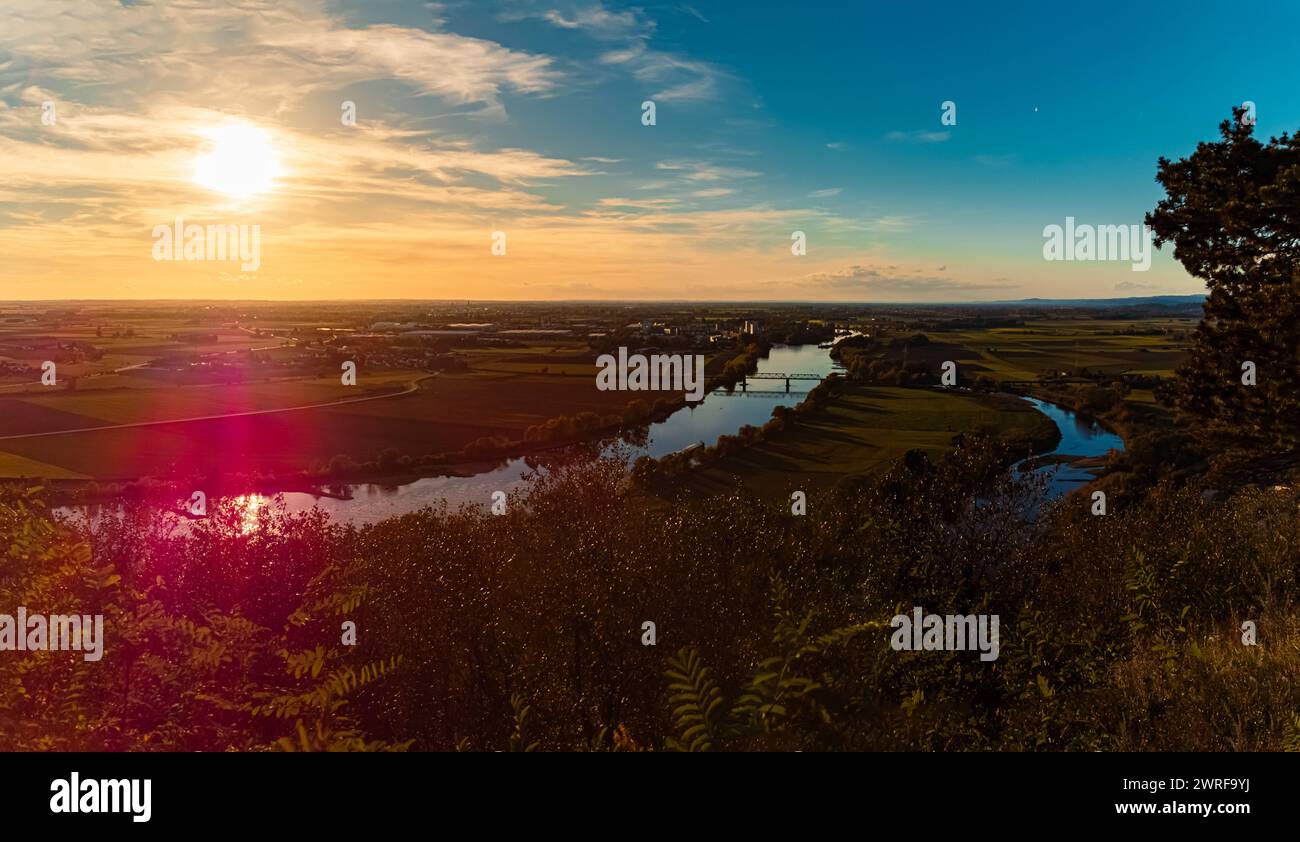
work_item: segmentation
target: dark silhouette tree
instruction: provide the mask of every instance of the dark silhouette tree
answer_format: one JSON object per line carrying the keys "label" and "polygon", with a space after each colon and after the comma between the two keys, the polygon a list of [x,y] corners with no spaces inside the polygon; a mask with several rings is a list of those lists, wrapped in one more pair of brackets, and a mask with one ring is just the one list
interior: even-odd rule
{"label": "dark silhouette tree", "polygon": [[[1176,259],[1194,276],[1205,280],[1208,290],[1203,320],[1193,334],[1189,358],[1181,368],[1172,391],[1175,403],[1200,421],[1199,434],[1208,439],[1241,438],[1252,444],[1290,451],[1300,439],[1300,179],[1300,137],[1284,135],[1259,143],[1241,108],[1220,125],[1221,141],[1200,143],[1192,155],[1177,161],[1160,158],[1157,179],[1168,194],[1146,218],[1158,246],[1172,242]],[[1254,363],[1255,385],[1244,384],[1245,363]]]}

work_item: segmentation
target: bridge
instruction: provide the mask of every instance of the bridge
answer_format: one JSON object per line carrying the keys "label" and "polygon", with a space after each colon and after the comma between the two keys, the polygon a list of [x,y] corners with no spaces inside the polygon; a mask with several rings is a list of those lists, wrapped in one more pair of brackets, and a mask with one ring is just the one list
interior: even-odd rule
{"label": "bridge", "polygon": [[785,391],[790,391],[791,381],[809,380],[822,381],[824,376],[813,373],[791,373],[768,372],[762,373],[743,375],[738,386],[744,391],[749,380],[785,380]]}

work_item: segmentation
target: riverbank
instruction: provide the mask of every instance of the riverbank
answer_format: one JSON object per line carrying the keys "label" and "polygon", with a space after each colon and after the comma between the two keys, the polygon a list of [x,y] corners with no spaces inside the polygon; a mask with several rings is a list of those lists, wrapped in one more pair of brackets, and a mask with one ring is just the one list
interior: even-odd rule
{"label": "riverbank", "polygon": [[687,473],[683,486],[693,493],[709,494],[734,489],[738,483],[762,496],[777,497],[794,490],[809,491],[833,486],[848,479],[881,473],[912,449],[936,458],[953,449],[955,437],[963,433],[986,433],[1003,437],[1030,452],[1050,451],[1059,435],[1055,423],[1028,404],[1012,396],[926,388],[883,386],[846,382],[819,412],[802,415],[797,423],[750,446],[741,448],[708,466]]}
{"label": "riverbank", "polygon": [[[622,439],[632,462],[643,455],[659,460],[699,442],[694,455],[707,464],[680,471],[662,471],[661,492],[712,493],[742,485],[761,494],[776,494],[792,483],[805,491],[882,472],[913,449],[935,458],[952,449],[957,435],[976,433],[1006,441],[1014,453],[1043,456],[1057,450],[1062,435],[1056,424],[1019,396],[930,387],[871,386],[838,379],[807,393],[755,390],[711,391],[705,401],[685,407],[664,401],[645,407],[652,417],[636,428],[615,423],[583,429],[579,439],[539,440],[503,443],[502,452],[433,460],[405,460],[395,454],[367,465],[350,464],[342,475],[210,476],[199,480],[154,480],[119,484],[61,480],[49,483],[56,505],[107,504],[129,500],[186,499],[197,486],[212,498],[284,495],[291,511],[303,511],[318,505],[337,518],[353,522],[369,522],[431,505],[484,504],[495,492],[516,489],[542,457],[605,452]],[[824,348],[809,346],[775,346],[766,357],[749,350],[742,356],[746,371],[834,373],[835,364]]]}
{"label": "riverbank", "polygon": [[1092,416],[1031,395],[1026,395],[1022,399],[1046,417],[1059,431],[1059,439],[1050,451],[1038,452],[1013,466],[1013,470],[1041,475],[1047,483],[1049,497],[1059,497],[1090,484],[1104,475],[1112,451],[1124,451],[1125,443],[1122,437]]}
{"label": "riverbank", "polygon": [[423,480],[468,479],[498,470],[509,463],[589,444],[616,440],[627,430],[619,426],[597,428],[590,439],[535,443],[514,443],[503,455],[440,463],[424,468],[412,469],[401,464],[387,470],[378,467],[335,476],[307,474],[274,477],[237,475],[177,480],[164,480],[153,478],[116,482],[87,479],[41,479],[7,478],[0,481],[0,487],[27,488],[38,485],[46,489],[46,499],[54,506],[70,506],[100,504],[167,497],[186,498],[199,486],[210,497],[288,494],[306,494],[320,499],[352,500],[351,489],[360,486],[400,487]]}
{"label": "riverbank", "polygon": [[[693,414],[704,402],[690,402],[681,393],[660,394],[651,402],[629,391],[620,415],[600,415],[589,411],[571,416],[557,416],[526,430],[523,439],[483,437],[454,452],[414,456],[390,449],[362,462],[343,455],[314,470],[280,474],[225,472],[199,476],[111,480],[84,478],[34,480],[17,478],[0,480],[0,484],[26,488],[38,483],[47,489],[50,501],[59,507],[149,499],[188,498],[194,488],[202,488],[210,498],[277,494],[304,495],[319,499],[350,500],[353,489],[363,487],[391,489],[422,483],[436,487],[442,481],[497,478],[511,485],[519,480],[516,467],[536,458],[572,449],[595,448],[598,452],[621,441],[634,448],[648,439],[651,430],[661,429],[678,413]],[[756,343],[714,356],[709,363],[706,390],[711,395],[731,388],[747,374],[755,373],[768,358],[772,346]]]}

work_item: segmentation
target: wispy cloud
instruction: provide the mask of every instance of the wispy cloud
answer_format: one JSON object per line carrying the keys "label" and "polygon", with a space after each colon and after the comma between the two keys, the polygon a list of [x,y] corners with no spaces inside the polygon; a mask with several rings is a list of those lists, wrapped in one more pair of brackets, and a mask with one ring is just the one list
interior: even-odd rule
{"label": "wispy cloud", "polygon": [[[561,29],[581,32],[600,42],[624,42],[600,54],[597,60],[600,66],[626,69],[639,83],[656,86],[648,95],[657,102],[672,102],[716,99],[720,92],[720,82],[727,74],[714,64],[676,53],[657,49],[650,45],[658,25],[640,8],[612,10],[599,2],[567,2],[552,0],[528,2],[499,14],[497,19],[509,21],[537,19]],[[689,6],[679,10],[704,20],[703,16]]]}
{"label": "wispy cloud", "polygon": [[626,48],[606,52],[600,58],[601,64],[626,67],[639,82],[661,86],[649,97],[658,102],[714,99],[720,94],[720,81],[726,74],[714,64],[685,57],[677,54],[651,49],[644,38],[635,41]]}
{"label": "wispy cloud", "polygon": [[598,201],[598,206],[604,208],[621,208],[653,210],[668,208],[680,204],[679,200],[672,198],[636,199],[617,197],[606,197]]}
{"label": "wispy cloud", "polygon": [[996,168],[1002,168],[1010,166],[1016,162],[1019,158],[1018,152],[997,155],[985,154],[981,154],[973,156],[972,160],[976,163],[982,166]]}
{"label": "wispy cloud", "polygon": [[687,4],[683,4],[678,7],[680,10],[705,23],[710,23],[709,19],[702,14],[702,13],[692,6]]}
{"label": "wispy cloud", "polygon": [[[212,6],[190,2],[119,5],[89,0],[7,0],[0,32],[0,264],[0,288],[35,297],[83,297],[106,288],[137,296],[273,297],[448,296],[519,297],[570,290],[588,295],[748,296],[764,281],[790,273],[789,234],[797,228],[814,232],[815,252],[798,270],[830,272],[859,255],[862,230],[903,231],[908,217],[845,218],[818,201],[786,208],[765,197],[758,161],[772,123],[746,101],[742,120],[719,103],[714,134],[664,146],[658,156],[633,147],[595,145],[584,131],[530,133],[506,107],[528,99],[573,97],[574,83],[593,68],[617,80],[632,101],[716,98],[735,78],[726,70],[683,53],[654,49],[656,27],[643,10],[581,2],[532,4],[528,26],[553,28],[551,40],[517,48],[506,25],[499,41],[446,31],[472,4],[431,5],[422,26],[376,23],[381,5],[361,23],[327,0],[247,0]],[[238,201],[197,185],[193,171],[212,127],[246,123],[266,133],[282,164],[274,190]],[[248,222],[262,226],[262,270],[244,278],[203,262],[162,263],[150,259],[151,228],[179,217],[199,224]],[[509,259],[490,258],[489,235],[498,229],[509,233]],[[840,194],[823,175],[802,188],[813,201]],[[342,99],[357,100],[359,122],[344,127],[337,110]],[[57,101],[58,125],[41,126],[41,102]],[[535,45],[555,41],[580,49],[546,54]]]}
{"label": "wispy cloud", "polygon": [[917,225],[917,221],[914,217],[903,215],[886,215],[869,220],[866,224],[869,229],[900,232],[913,229]]}
{"label": "wispy cloud", "polygon": [[569,2],[565,0],[539,0],[535,2],[523,2],[498,13],[496,19],[507,22],[537,19],[563,29],[579,30],[595,38],[611,40],[632,36],[648,36],[656,26],[638,9],[633,8],[615,11],[609,9],[599,2]]}
{"label": "wispy cloud", "polygon": [[482,102],[495,104],[502,89],[509,88],[524,93],[542,93],[553,89],[561,78],[549,57],[518,52],[489,41],[445,33],[434,33],[387,25],[353,29],[319,27],[314,31],[268,33],[263,45],[283,50],[301,60],[305,73],[330,71],[331,84],[388,77],[410,83],[421,92],[464,103]]}
{"label": "wispy cloud", "polygon": [[[0,38],[0,250],[0,287],[41,297],[83,296],[91,289],[118,289],[128,294],[174,295],[193,288],[215,296],[249,295],[248,283],[211,264],[167,265],[150,258],[150,230],[179,216],[199,223],[248,221],[263,227],[265,260],[256,281],[261,294],[277,297],[305,289],[330,298],[359,294],[347,279],[364,272],[397,294],[417,288],[404,277],[434,254],[448,261],[502,222],[556,217],[564,210],[537,189],[558,179],[595,175],[589,164],[489,140],[409,127],[417,121],[381,112],[375,99],[360,103],[359,124],[346,128],[338,122],[337,98],[324,127],[312,98],[359,82],[386,81],[392,90],[500,113],[503,94],[550,96],[562,78],[553,59],[477,38],[392,25],[356,26],[309,0],[203,7],[176,4],[120,5],[80,0],[9,0]],[[204,151],[211,128],[251,123],[266,132],[283,165],[274,190],[253,199],[234,200],[195,183],[195,161]],[[58,123],[42,126],[40,103],[48,99],[57,104]]]}
{"label": "wispy cloud", "polygon": [[567,17],[564,12],[552,9],[546,12],[544,16],[547,21],[562,28],[586,30],[607,37],[624,35],[642,26],[635,11],[612,12],[597,4],[578,11]]}
{"label": "wispy cloud", "polygon": [[696,182],[707,182],[726,181],[758,177],[763,174],[756,171],[718,165],[709,162],[688,160],[659,161],[656,165],[656,169],[666,171],[683,173],[682,177],[689,181]]}
{"label": "wispy cloud", "polygon": [[14,57],[0,74],[0,93],[8,80],[35,73],[52,81],[101,85],[102,96],[125,101],[136,95],[182,99],[191,102],[261,103],[268,112],[289,109],[318,90],[378,79],[402,81],[418,92],[458,103],[478,103],[498,112],[503,91],[538,94],[552,92],[563,78],[551,57],[512,49],[486,39],[393,25],[354,26],[327,12],[319,0],[220,5],[202,8],[164,4],[107,4],[90,0],[7,0],[5,25],[0,30],[0,53]]}
{"label": "wispy cloud", "polygon": [[892,142],[922,143],[923,144],[944,142],[950,139],[951,133],[947,131],[913,130],[911,131],[891,131],[885,135],[885,139]]}
{"label": "wispy cloud", "polygon": [[839,270],[811,274],[796,280],[794,284],[799,288],[827,293],[843,294],[852,293],[864,298],[875,296],[904,300],[923,300],[946,295],[997,291],[1015,289],[1016,285],[1004,280],[984,281],[960,281],[952,278],[904,269],[896,265],[874,267],[855,263]]}

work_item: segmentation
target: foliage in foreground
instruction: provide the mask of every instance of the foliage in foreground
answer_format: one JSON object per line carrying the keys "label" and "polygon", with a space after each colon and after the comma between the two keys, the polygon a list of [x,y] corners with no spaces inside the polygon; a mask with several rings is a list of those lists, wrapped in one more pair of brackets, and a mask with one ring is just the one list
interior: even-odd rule
{"label": "foliage in foreground", "polygon": [[[680,502],[646,501],[629,492],[621,461],[596,461],[556,468],[500,517],[477,511],[426,510],[360,529],[332,525],[321,515],[262,509],[253,520],[227,504],[181,532],[155,507],[136,507],[87,531],[50,518],[38,493],[6,494],[0,505],[0,611],[103,613],[106,640],[103,660],[85,663],[78,652],[0,652],[0,749],[376,750],[907,749],[971,750],[1274,750],[1296,745],[1300,692],[1300,533],[1294,492],[1250,491],[1211,503],[1193,489],[1164,485],[1097,518],[1070,500],[1037,525],[1023,517],[1027,491],[1001,469],[1001,455],[972,440],[941,464],[910,458],[888,475],[810,499],[806,517],[737,496]],[[889,618],[914,606],[939,614],[997,613],[1001,619],[1001,657],[984,664],[974,652],[899,652],[889,648]],[[1256,622],[1260,646],[1242,645],[1240,624]],[[357,646],[342,644],[343,622],[356,622]],[[646,621],[656,623],[657,646],[641,644]]]}

